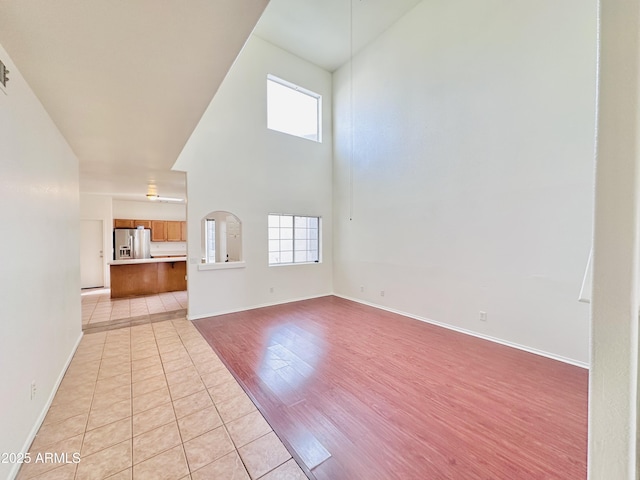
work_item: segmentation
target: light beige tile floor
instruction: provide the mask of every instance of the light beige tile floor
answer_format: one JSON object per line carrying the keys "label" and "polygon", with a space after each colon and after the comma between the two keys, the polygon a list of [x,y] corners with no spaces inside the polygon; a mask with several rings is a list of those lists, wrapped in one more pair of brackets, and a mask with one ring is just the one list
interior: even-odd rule
{"label": "light beige tile floor", "polygon": [[218,357],[191,323],[184,318],[88,334],[83,337],[42,425],[30,449],[30,457],[51,460],[24,464],[17,479],[52,479],[61,480],[106,479],[223,480],[227,479],[302,480],[306,477],[257,409]]}
{"label": "light beige tile floor", "polygon": [[93,326],[107,322],[140,317],[169,312],[181,311],[187,308],[187,291],[169,292],[153,295],[121,299],[110,299],[110,289],[106,288],[100,289],[93,289],[83,290],[81,294],[82,314],[82,322],[84,327]]}

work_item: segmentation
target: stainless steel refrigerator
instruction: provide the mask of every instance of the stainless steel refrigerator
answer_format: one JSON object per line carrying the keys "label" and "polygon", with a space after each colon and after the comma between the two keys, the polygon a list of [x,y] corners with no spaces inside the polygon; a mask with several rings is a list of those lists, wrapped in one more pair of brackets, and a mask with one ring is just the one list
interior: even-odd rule
{"label": "stainless steel refrigerator", "polygon": [[114,229],[114,259],[118,260],[151,258],[150,251],[150,230],[141,228],[134,229]]}

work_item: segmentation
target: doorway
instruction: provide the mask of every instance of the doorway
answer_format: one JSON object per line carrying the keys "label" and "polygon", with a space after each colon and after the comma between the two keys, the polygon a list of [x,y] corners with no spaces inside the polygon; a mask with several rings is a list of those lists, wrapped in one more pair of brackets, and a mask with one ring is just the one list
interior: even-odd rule
{"label": "doorway", "polygon": [[81,220],[80,257],[81,281],[81,288],[87,288],[104,287],[103,243],[103,220]]}

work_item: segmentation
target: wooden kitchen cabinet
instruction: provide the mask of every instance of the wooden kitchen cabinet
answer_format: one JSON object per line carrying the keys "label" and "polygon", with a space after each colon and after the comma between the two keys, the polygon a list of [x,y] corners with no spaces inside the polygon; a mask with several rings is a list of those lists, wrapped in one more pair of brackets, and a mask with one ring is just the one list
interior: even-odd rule
{"label": "wooden kitchen cabinet", "polygon": [[141,227],[147,229],[151,228],[151,220],[144,220],[122,219],[114,219],[114,228],[136,228]]}
{"label": "wooden kitchen cabinet", "polygon": [[152,262],[114,265],[110,265],[111,285],[111,298],[122,298],[149,295],[166,292],[187,290],[186,273],[186,261],[182,261]]}
{"label": "wooden kitchen cabinet", "polygon": [[134,228],[134,220],[130,219],[114,219],[114,228]]}
{"label": "wooden kitchen cabinet", "polygon": [[156,242],[163,242],[167,241],[167,222],[163,220],[151,220],[151,241]]}
{"label": "wooden kitchen cabinet", "polygon": [[151,220],[114,219],[114,228],[134,228],[141,227],[147,229],[151,229],[151,242],[173,242],[186,241],[186,221]]}
{"label": "wooden kitchen cabinet", "polygon": [[151,223],[153,223],[149,220],[135,220],[134,223],[134,228],[140,227],[140,226],[146,229],[151,229]]}
{"label": "wooden kitchen cabinet", "polygon": [[181,241],[182,237],[181,221],[166,221],[166,241],[170,242]]}
{"label": "wooden kitchen cabinet", "polygon": [[156,263],[147,263],[145,264],[136,264],[114,265],[110,265],[111,285],[110,294],[111,298],[120,298],[154,294],[158,293],[157,280],[158,276],[157,271],[158,268]]}
{"label": "wooden kitchen cabinet", "polygon": [[165,262],[157,264],[158,268],[157,276],[158,286],[158,292],[181,291],[187,289],[186,276],[186,261],[179,261],[177,262]]}

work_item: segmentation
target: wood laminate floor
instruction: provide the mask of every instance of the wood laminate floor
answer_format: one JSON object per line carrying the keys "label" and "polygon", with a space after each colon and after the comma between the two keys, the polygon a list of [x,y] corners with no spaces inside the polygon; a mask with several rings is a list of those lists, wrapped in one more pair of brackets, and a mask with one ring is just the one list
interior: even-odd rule
{"label": "wood laminate floor", "polygon": [[588,370],[566,364],[331,296],[194,321],[195,325],[232,372],[310,478],[338,480],[443,479],[546,479],[578,480],[586,478]]}

